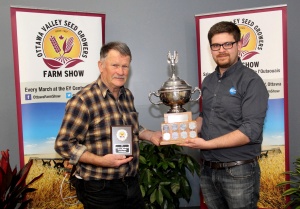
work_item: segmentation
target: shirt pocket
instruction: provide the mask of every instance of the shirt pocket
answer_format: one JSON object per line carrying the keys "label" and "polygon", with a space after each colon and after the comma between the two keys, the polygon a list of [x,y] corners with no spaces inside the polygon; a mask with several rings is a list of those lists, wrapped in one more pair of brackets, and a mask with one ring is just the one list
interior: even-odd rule
{"label": "shirt pocket", "polygon": [[109,137],[112,118],[112,116],[111,114],[107,114],[102,117],[98,117],[93,120],[90,124],[89,129],[89,137],[93,137],[96,140],[98,140],[102,138],[106,138]]}
{"label": "shirt pocket", "polygon": [[237,120],[241,119],[242,115],[242,103],[241,98],[240,98],[237,96],[228,95],[224,95],[221,100],[221,102],[220,106],[221,112],[220,114],[224,115],[225,117],[230,119],[233,120]]}

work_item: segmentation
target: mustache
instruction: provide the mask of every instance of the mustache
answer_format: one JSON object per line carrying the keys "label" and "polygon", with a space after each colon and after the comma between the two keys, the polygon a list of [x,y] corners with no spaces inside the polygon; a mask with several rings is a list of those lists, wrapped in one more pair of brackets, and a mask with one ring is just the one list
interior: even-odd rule
{"label": "mustache", "polygon": [[220,53],[222,54],[218,54],[217,57],[221,57],[228,56],[230,55],[227,53]]}

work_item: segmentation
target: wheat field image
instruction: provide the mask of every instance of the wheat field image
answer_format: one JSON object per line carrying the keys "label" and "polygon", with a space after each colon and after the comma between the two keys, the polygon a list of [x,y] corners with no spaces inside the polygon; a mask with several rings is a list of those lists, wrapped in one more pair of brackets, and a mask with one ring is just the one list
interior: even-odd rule
{"label": "wheat field image", "polygon": [[267,147],[263,147],[263,150],[270,150],[266,155],[263,151],[259,161],[261,169],[261,180],[260,195],[260,199],[258,205],[259,208],[278,209],[284,208],[285,202],[286,204],[286,199],[281,195],[285,188],[283,187],[276,187],[277,184],[285,180],[285,175],[282,173],[285,172],[285,146],[269,146]]}
{"label": "wheat field image", "polygon": [[[54,168],[53,161],[51,164],[43,165],[43,161],[35,156],[34,162],[26,181],[29,181],[43,172],[44,176],[30,186],[37,189],[34,193],[29,193],[27,197],[33,199],[28,208],[31,209],[83,209],[83,205],[77,200],[75,189],[71,187],[68,181],[68,173],[66,168]],[[259,163],[261,167],[261,178],[260,199],[258,204],[258,208],[279,209],[284,208],[286,200],[281,195],[284,189],[283,187],[276,187],[277,184],[285,180],[285,175],[282,173],[285,172],[285,151],[284,146],[267,146],[262,148],[267,151],[263,152],[259,160]],[[27,156],[27,161],[25,160],[27,163],[29,156]]]}
{"label": "wheat field image", "polygon": [[83,205],[77,200],[75,188],[71,186],[68,180],[69,176],[69,170],[65,168],[54,168],[53,163],[45,165],[43,165],[43,161],[39,159],[35,159],[28,176],[26,181],[28,181],[42,173],[44,173],[42,177],[37,181],[32,184],[31,187],[37,189],[36,191],[27,195],[27,198],[32,198],[33,200],[29,205],[28,209],[79,209],[83,209]]}

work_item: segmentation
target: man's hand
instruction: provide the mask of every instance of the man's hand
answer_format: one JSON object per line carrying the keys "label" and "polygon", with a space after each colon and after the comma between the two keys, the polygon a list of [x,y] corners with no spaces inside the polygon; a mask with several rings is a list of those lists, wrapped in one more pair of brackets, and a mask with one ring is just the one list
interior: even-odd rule
{"label": "man's hand", "polygon": [[81,156],[79,160],[81,162],[94,165],[96,166],[105,167],[110,167],[117,168],[121,165],[127,163],[133,159],[133,157],[127,157],[127,159],[125,155],[112,154],[108,154],[104,156],[99,156],[94,154],[87,151],[81,155]]}
{"label": "man's hand", "polygon": [[207,142],[208,141],[206,141],[202,138],[188,138],[190,139],[186,139],[183,143],[177,144],[180,146],[184,146],[192,148],[204,149],[208,149]]}
{"label": "man's hand", "polygon": [[150,140],[154,145],[159,146],[162,139],[162,132],[160,131],[156,131],[155,133],[154,131],[150,138]]}
{"label": "man's hand", "polygon": [[194,148],[204,149],[208,150],[215,149],[226,148],[233,147],[242,146],[249,143],[250,139],[243,133],[239,130],[236,130],[229,133],[219,137],[213,139],[207,140],[207,141],[202,138],[187,139],[182,143],[178,145]]}
{"label": "man's hand", "polygon": [[101,161],[100,166],[103,167],[112,167],[117,168],[121,165],[127,163],[133,159],[133,157],[127,157],[124,155],[112,154],[108,154],[106,155],[101,157]]}
{"label": "man's hand", "polygon": [[157,146],[159,146],[162,139],[162,132],[160,131],[154,131],[146,130],[144,131],[139,135],[140,139],[147,140]]}

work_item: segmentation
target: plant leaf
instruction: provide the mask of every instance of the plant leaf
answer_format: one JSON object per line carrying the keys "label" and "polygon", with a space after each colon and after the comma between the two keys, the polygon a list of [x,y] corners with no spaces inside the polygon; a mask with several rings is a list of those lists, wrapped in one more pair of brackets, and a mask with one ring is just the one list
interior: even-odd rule
{"label": "plant leaf", "polygon": [[174,194],[178,194],[176,193],[178,192],[180,188],[180,184],[177,182],[175,182],[171,184],[171,189]]}
{"label": "plant leaf", "polygon": [[139,163],[144,164],[146,164],[147,161],[146,161],[145,157],[141,156],[140,155],[139,162]]}
{"label": "plant leaf", "polygon": [[151,193],[150,198],[150,202],[153,203],[156,201],[156,193],[157,189],[156,189]]}
{"label": "plant leaf", "polygon": [[43,58],[44,63],[51,69],[56,69],[60,68],[63,64],[60,62],[54,59]]}
{"label": "plant leaf", "polygon": [[172,200],[172,197],[170,193],[165,187],[161,186],[161,189],[162,195],[166,197],[167,199]]}
{"label": "plant leaf", "polygon": [[160,185],[156,191],[156,200],[160,206],[162,203],[164,198],[163,197],[161,187]]}
{"label": "plant leaf", "polygon": [[143,185],[140,185],[140,188],[142,195],[143,198],[145,195],[145,189]]}
{"label": "plant leaf", "polygon": [[81,62],[83,62],[83,60],[79,59],[73,59],[69,60],[67,63],[66,61],[66,65],[65,68],[69,68],[74,66]]}
{"label": "plant leaf", "polygon": [[284,194],[281,195],[286,196],[291,195],[296,193],[300,191],[297,191],[300,189],[298,188],[291,188],[289,189],[282,193]]}

